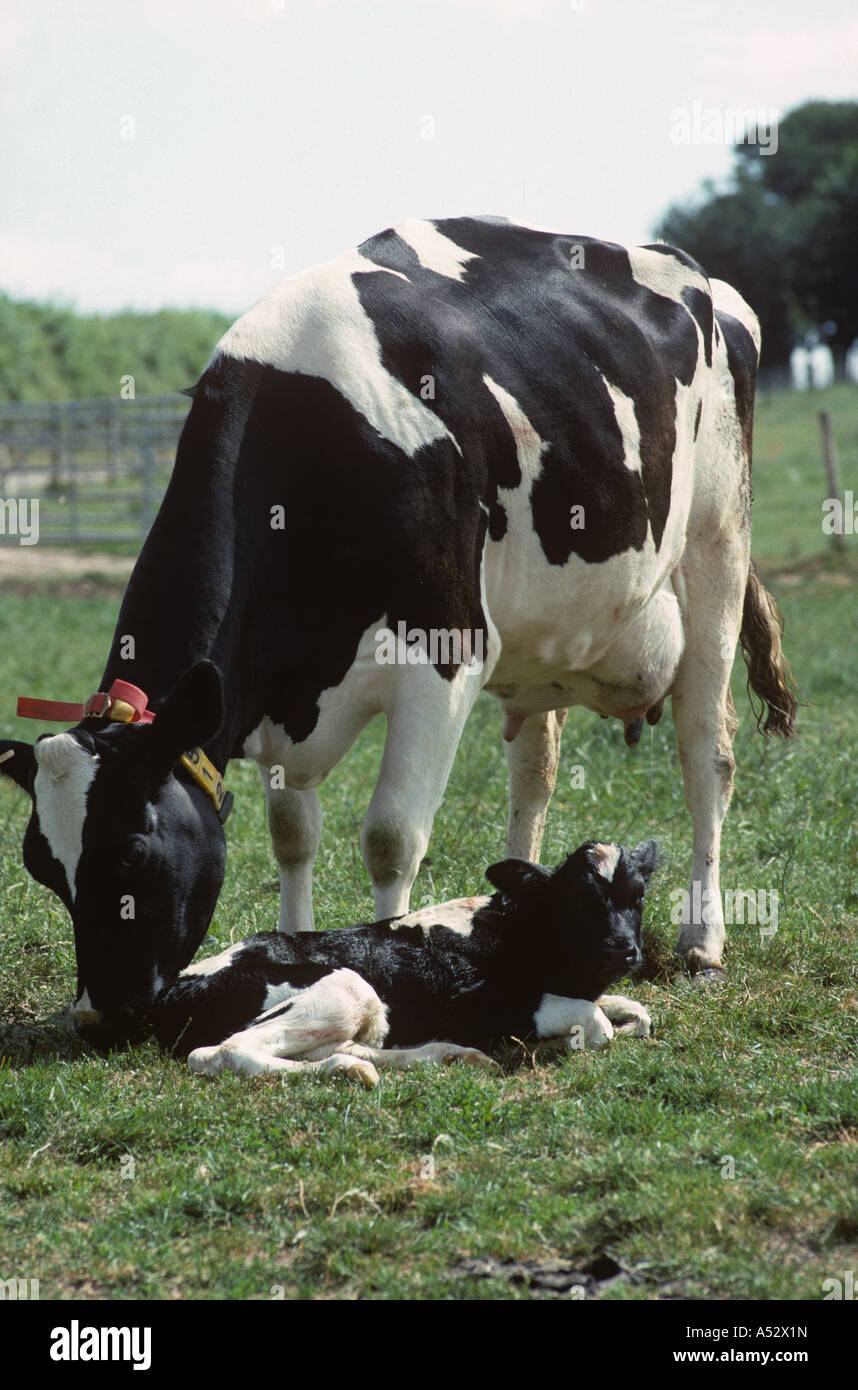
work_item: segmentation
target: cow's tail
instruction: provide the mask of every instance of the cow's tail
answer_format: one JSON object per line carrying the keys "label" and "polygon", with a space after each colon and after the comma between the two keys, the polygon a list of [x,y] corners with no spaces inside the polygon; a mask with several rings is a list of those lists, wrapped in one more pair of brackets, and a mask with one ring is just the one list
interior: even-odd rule
{"label": "cow's tail", "polygon": [[762,700],[763,706],[757,715],[757,727],[766,735],[776,733],[787,739],[796,734],[797,701],[793,692],[794,682],[790,668],[783,652],[781,638],[784,622],[779,608],[760,580],[755,563],[751,561],[745,595],[740,641],[748,672],[748,688]]}

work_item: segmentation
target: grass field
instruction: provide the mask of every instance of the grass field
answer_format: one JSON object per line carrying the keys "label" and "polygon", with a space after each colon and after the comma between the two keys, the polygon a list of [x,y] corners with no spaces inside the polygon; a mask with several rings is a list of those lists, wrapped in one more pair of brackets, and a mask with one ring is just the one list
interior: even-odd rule
{"label": "grass field", "polygon": [[[765,943],[754,925],[730,928],[726,986],[709,990],[688,980],[672,952],[671,890],[686,886],[691,837],[669,717],[627,751],[619,724],[578,711],[570,720],[542,858],[551,863],[584,839],[659,840],[663,860],[646,907],[646,976],[623,987],[648,1006],[658,1029],[650,1042],[620,1039],[603,1052],[548,1059],[511,1047],[498,1076],[462,1069],[384,1076],[376,1092],[316,1078],[204,1079],[147,1044],[105,1060],[78,1043],[63,1017],[75,989],[71,926],[58,902],[26,876],[19,854],[28,808],[16,789],[0,785],[0,1278],[38,1278],[41,1298],[527,1299],[570,1296],[563,1269],[590,1270],[589,1294],[602,1298],[820,1299],[823,1280],[856,1268],[858,1243],[858,534],[836,556],[821,529],[822,479],[815,408],[832,410],[845,487],[858,490],[858,395],[842,386],[814,397],[778,396],[760,402],[756,435],[754,553],[786,616],[785,647],[804,694],[799,741],[768,745],[755,730],[738,661],[733,692],[740,718],[735,795],[724,833],[722,887],[778,892],[778,932]],[[42,730],[12,718],[18,693],[77,699],[95,687],[109,646],[120,590],[92,580],[5,586],[0,599],[0,736],[29,737]],[[481,890],[482,868],[502,855],[507,809],[497,707],[486,698],[468,726],[411,905]],[[317,872],[317,920],[332,927],[373,915],[357,835],[379,762],[383,726],[376,721],[322,790],[325,830]],[[234,762],[228,778],[238,804],[228,827],[229,875],[203,954],[275,923],[277,893],[256,769]]]}

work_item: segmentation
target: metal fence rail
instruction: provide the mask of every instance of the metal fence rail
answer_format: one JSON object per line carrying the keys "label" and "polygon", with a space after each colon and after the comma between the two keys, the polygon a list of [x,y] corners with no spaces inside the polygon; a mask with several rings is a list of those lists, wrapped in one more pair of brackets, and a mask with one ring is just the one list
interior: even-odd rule
{"label": "metal fence rail", "polygon": [[32,502],[38,502],[38,542],[46,544],[141,542],[147,533],[169,479],[179,436],[191,402],[179,394],[128,400],[109,398],[43,403],[0,403],[0,545],[21,544],[18,519],[32,514]]}
{"label": "metal fence rail", "polygon": [[[169,480],[179,437],[191,402],[179,394],[124,400],[114,397],[58,402],[0,403],[0,546],[21,544],[24,524],[29,525],[28,506],[38,501],[38,543],[55,545],[131,543],[139,545],[146,536]],[[758,395],[787,390],[792,386],[788,367],[769,367],[759,372]]]}

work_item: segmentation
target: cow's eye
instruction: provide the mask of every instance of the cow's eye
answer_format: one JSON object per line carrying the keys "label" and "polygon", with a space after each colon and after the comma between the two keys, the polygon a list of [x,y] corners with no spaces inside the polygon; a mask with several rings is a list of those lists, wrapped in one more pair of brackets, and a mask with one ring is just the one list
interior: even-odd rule
{"label": "cow's eye", "polygon": [[123,848],[120,857],[120,863],[123,868],[130,869],[139,866],[143,861],[146,854],[145,844],[140,839],[135,839],[129,841]]}

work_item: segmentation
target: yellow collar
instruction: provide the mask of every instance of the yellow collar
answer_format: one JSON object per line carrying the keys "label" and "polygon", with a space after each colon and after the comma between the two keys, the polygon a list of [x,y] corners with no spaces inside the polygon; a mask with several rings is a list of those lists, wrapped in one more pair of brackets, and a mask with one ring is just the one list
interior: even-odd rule
{"label": "yellow collar", "polygon": [[217,769],[198,746],[181,755],[180,760],[200,787],[209,795],[212,800],[221,823],[225,822],[232,808],[234,800],[232,793],[226,790],[221,776]]}

